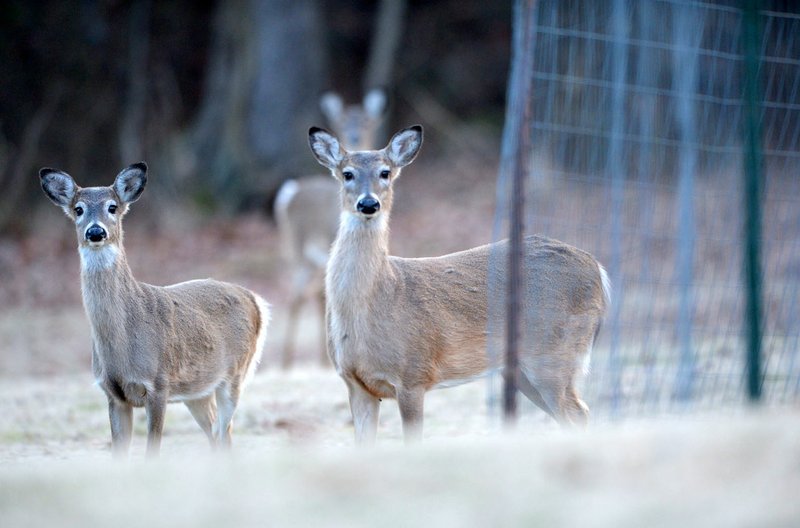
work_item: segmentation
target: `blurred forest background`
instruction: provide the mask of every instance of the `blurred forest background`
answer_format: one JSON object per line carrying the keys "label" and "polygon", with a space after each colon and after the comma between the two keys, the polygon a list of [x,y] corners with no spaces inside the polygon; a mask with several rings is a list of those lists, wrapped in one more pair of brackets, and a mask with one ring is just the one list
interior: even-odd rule
{"label": "blurred forest background", "polygon": [[[281,181],[319,169],[308,152],[305,133],[310,125],[324,124],[318,109],[319,94],[328,88],[340,92],[346,101],[359,102],[366,89],[384,85],[392,96],[388,129],[420,121],[429,126],[426,151],[434,150],[440,139],[463,140],[463,135],[482,136],[496,153],[502,124],[511,32],[511,2],[484,2],[480,0],[390,1],[259,0],[226,2],[80,0],[76,2],[8,0],[0,11],[0,187],[0,235],[22,236],[31,228],[29,215],[17,213],[44,206],[36,175],[39,166],[53,166],[68,171],[82,186],[108,184],[123,166],[146,159],[152,172],[148,199],[137,205],[155,225],[161,215],[154,213],[181,206],[201,214],[267,210]],[[453,121],[470,126],[473,132],[456,132]]]}

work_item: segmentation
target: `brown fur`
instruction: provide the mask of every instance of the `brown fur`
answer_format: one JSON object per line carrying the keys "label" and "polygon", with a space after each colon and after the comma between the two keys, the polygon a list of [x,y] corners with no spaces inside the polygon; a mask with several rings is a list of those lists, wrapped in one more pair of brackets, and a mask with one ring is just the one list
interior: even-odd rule
{"label": "brown fur", "polygon": [[[407,440],[421,437],[424,394],[431,389],[470,380],[500,366],[499,358],[489,361],[487,344],[499,345],[503,335],[488,335],[488,330],[503,330],[504,308],[490,309],[488,293],[505,291],[509,245],[504,241],[434,258],[402,258],[388,255],[388,221],[393,199],[392,186],[402,167],[413,161],[422,142],[421,127],[399,131],[383,150],[351,153],[341,147],[335,137],[320,129],[310,130],[311,147],[320,162],[331,169],[342,185],[342,219],[326,273],[328,345],[331,359],[348,386],[358,442],[374,442],[380,398],[398,398]],[[533,344],[520,358],[521,391],[563,424],[586,422],[588,410],[574,388],[581,361],[588,354],[608,302],[602,267],[586,252],[545,237],[533,236],[525,238],[523,269],[525,289],[523,300],[525,342]],[[359,212],[358,201],[368,195],[380,202],[379,212],[371,215]],[[497,266],[496,273],[490,274],[490,263]]]}
{"label": "brown fur", "polygon": [[[269,316],[267,304],[255,294],[239,286],[207,279],[160,287],[136,281],[129,267],[125,254],[121,221],[131,202],[138,198],[146,181],[146,165],[137,163],[121,172],[113,186],[81,189],[66,173],[49,169],[41,170],[42,186],[50,198],[75,222],[82,264],[81,279],[84,305],[91,325],[93,344],[92,369],[98,384],[108,396],[113,448],[116,454],[127,454],[132,432],[132,407],[145,407],[148,415],[148,455],[158,454],[166,402],[183,400],[213,445],[230,446],[231,420],[246,378],[252,373],[260,356]],[[87,233],[92,225],[103,226],[107,236],[102,242],[90,242]],[[116,213],[109,213],[108,205],[117,205]],[[76,207],[81,207],[83,215],[76,215]]]}

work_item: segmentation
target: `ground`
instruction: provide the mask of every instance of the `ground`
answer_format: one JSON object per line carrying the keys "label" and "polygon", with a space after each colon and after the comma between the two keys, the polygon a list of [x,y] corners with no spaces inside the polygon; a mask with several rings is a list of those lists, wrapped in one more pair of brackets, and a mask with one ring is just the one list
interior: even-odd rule
{"label": "ground", "polygon": [[256,376],[247,390],[236,418],[233,452],[211,453],[202,434],[182,404],[169,407],[161,459],[144,461],[144,412],[137,412],[133,448],[129,462],[111,460],[104,398],[84,375],[4,381],[0,393],[0,467],[0,523],[4,526],[215,526],[221,523],[231,526],[488,526],[796,526],[800,519],[800,503],[795,499],[800,480],[800,416],[796,413],[742,413],[736,416],[706,415],[680,419],[597,424],[584,431],[562,431],[536,412],[526,410],[515,433],[506,434],[484,406],[485,385],[478,383],[431,393],[427,400],[425,441],[420,445],[403,447],[395,402],[384,402],[377,447],[366,450],[354,449],[345,389],[332,370],[305,366],[286,374],[272,369]]}
{"label": "ground", "polygon": [[171,405],[160,460],[144,461],[143,413],[137,413],[136,436],[129,462],[111,460],[102,395],[82,377],[59,378],[33,384],[28,380],[4,383],[0,399],[4,436],[0,450],[0,523],[4,526],[219,526],[474,526],[798,526],[800,509],[796,494],[800,481],[800,416],[796,414],[742,414],[734,418],[711,416],[621,424],[598,424],[583,432],[560,430],[533,413],[524,413],[517,433],[504,435],[483,407],[483,386],[479,383],[430,394],[426,411],[426,438],[420,446],[402,446],[398,414],[392,402],[384,402],[377,448],[355,450],[343,387],[330,370],[304,367],[286,375],[272,371],[256,376],[237,415],[233,453],[211,453],[187,411],[181,405]]}

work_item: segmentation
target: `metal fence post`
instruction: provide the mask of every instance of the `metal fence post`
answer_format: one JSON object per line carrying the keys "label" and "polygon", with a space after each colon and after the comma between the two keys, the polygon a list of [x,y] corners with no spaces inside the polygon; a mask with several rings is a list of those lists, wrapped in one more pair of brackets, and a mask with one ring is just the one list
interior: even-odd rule
{"label": "metal fence post", "polygon": [[760,123],[761,113],[759,81],[761,33],[759,25],[758,0],[744,0],[742,43],[744,54],[744,138],[745,142],[744,167],[745,236],[744,255],[745,263],[744,267],[746,295],[747,361],[747,393],[751,402],[758,402],[761,397],[762,382],[761,351],[762,332],[761,327],[761,271],[760,267],[762,174],[761,129]]}
{"label": "metal fence post", "polygon": [[516,0],[514,12],[514,43],[508,93],[507,110],[503,146],[511,167],[505,167],[512,175],[512,184],[510,206],[510,246],[508,262],[509,275],[506,320],[506,349],[503,396],[504,424],[511,428],[517,421],[517,404],[516,400],[520,319],[520,297],[524,289],[521,273],[524,203],[524,183],[528,168],[528,150],[530,146],[530,134],[533,30],[534,0]]}

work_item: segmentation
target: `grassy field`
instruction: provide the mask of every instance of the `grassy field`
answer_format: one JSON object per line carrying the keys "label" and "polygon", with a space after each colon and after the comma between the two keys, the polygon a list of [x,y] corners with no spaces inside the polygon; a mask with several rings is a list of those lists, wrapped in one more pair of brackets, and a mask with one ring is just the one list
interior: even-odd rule
{"label": "grassy field", "polygon": [[525,412],[516,434],[502,434],[483,405],[484,385],[480,383],[431,393],[426,410],[426,439],[420,446],[403,447],[395,402],[384,402],[377,448],[365,450],[354,449],[344,387],[331,370],[304,367],[289,374],[269,370],[256,376],[238,413],[232,454],[211,454],[200,431],[182,405],[170,405],[161,460],[144,461],[144,413],[137,413],[134,446],[128,463],[110,459],[104,397],[82,376],[37,380],[3,380],[0,396],[0,467],[0,525],[9,527],[40,526],[412,526],[797,526],[800,521],[800,416],[796,413],[707,416],[646,422],[598,423],[585,432],[561,431],[537,413]]}

